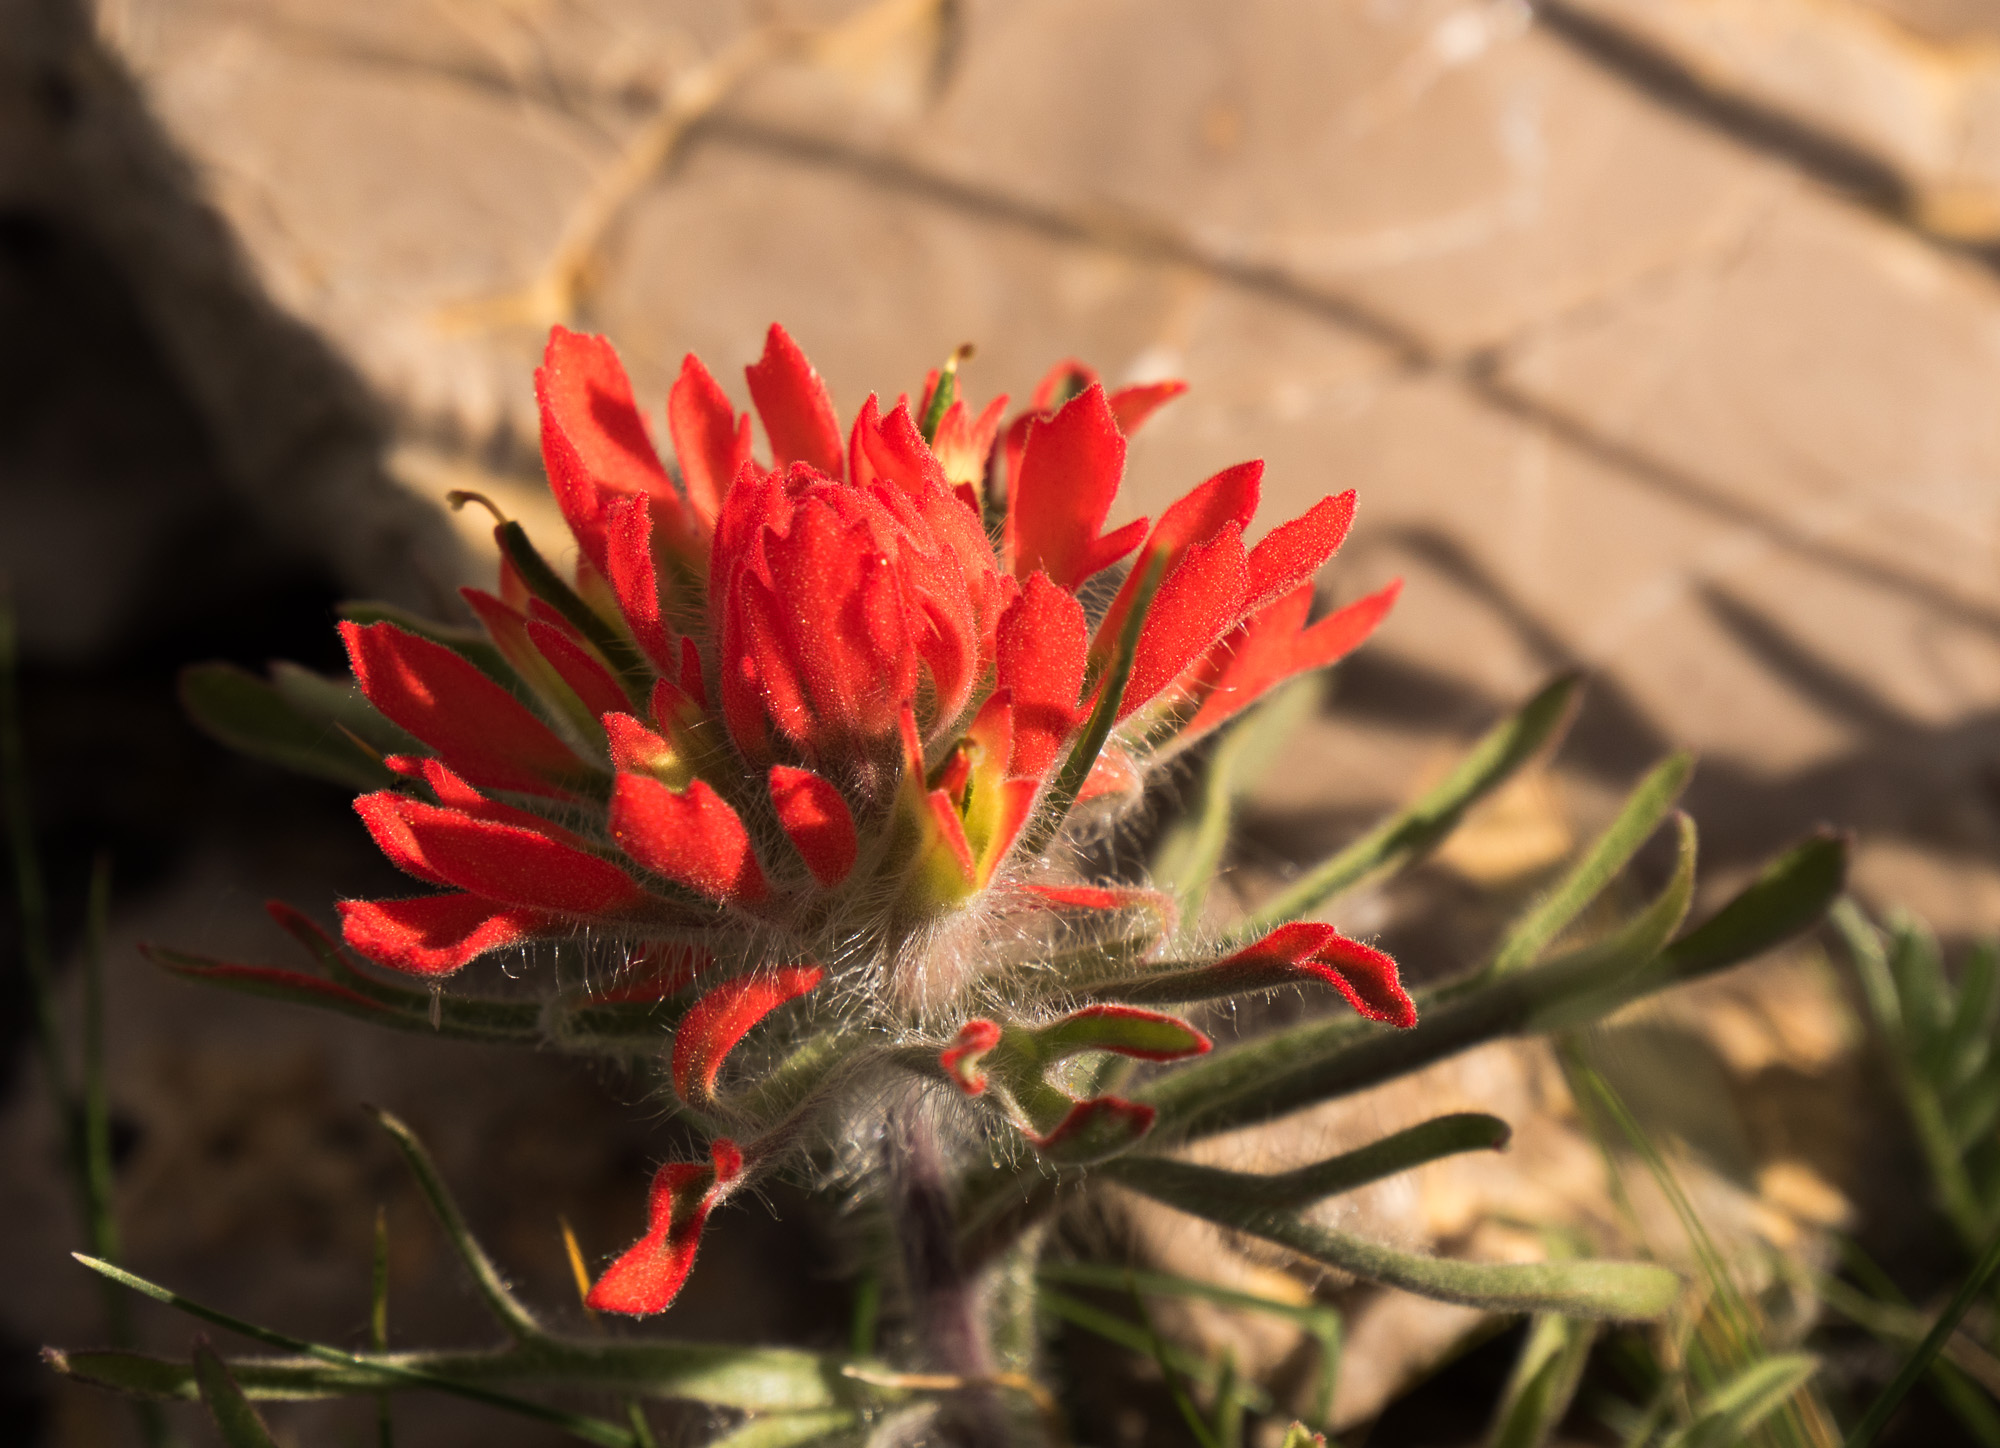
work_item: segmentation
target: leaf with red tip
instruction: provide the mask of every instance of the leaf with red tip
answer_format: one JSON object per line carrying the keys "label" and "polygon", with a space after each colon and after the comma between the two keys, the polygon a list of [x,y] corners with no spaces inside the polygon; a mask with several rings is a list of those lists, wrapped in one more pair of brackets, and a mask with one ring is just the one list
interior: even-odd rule
{"label": "leaf with red tip", "polygon": [[640,1317],[664,1311],[678,1294],[691,1269],[708,1215],[743,1172],[743,1154],[734,1142],[724,1138],[711,1143],[711,1163],[667,1163],[657,1171],[649,1195],[647,1232],[606,1270],[586,1296],[586,1306],[594,1311]]}
{"label": "leaf with red tip", "polygon": [[565,798],[586,767],[562,741],[511,694],[450,649],[384,622],[364,626],[344,621],[339,627],[363,693],[384,716],[436,751],[461,775],[480,787]]}
{"label": "leaf with red tip", "polygon": [[883,417],[877,399],[872,393],[863,405],[850,434],[849,458],[850,480],[856,487],[883,480],[914,497],[924,497],[931,488],[948,493],[952,487],[939,460],[918,430],[905,399]]}
{"label": "leaf with red tip", "polygon": [[780,824],[819,884],[828,888],[839,884],[851,872],[858,854],[857,832],[848,806],[834,785],[810,771],[783,765],[772,767],[768,784]]}
{"label": "leaf with red tip", "polygon": [[1124,387],[1111,393],[1108,400],[1112,413],[1120,428],[1129,439],[1154,412],[1188,391],[1188,383],[1176,379]]}
{"label": "leaf with red tip", "polygon": [[1083,607],[1073,595],[1055,585],[1044,571],[1028,575],[1020,595],[1001,617],[997,637],[997,684],[1011,694],[1013,706],[1013,748],[1009,774],[1040,779],[1048,773],[1080,723],[1079,695],[1087,666],[1089,634]]}
{"label": "leaf with red tip", "polygon": [[1396,579],[1379,591],[1347,605],[1308,628],[1301,628],[1311,605],[1312,587],[1307,583],[1244,622],[1217,645],[1201,672],[1205,676],[1196,688],[1201,706],[1177,736],[1182,745],[1206,734],[1253,703],[1273,687],[1298,674],[1333,663],[1367,640],[1389,613],[1400,593],[1401,581]]}
{"label": "leaf with red tip", "polygon": [[363,901],[346,899],[338,903],[346,943],[377,964],[414,974],[433,977],[453,973],[482,954],[560,929],[559,920],[539,912],[500,906],[470,894],[449,894],[402,900]]}
{"label": "leaf with red tip", "polygon": [[681,793],[648,776],[621,772],[614,785],[610,813],[610,833],[624,851],[646,869],[718,902],[753,904],[767,897],[768,886],[739,816],[706,782],[696,778]]}
{"label": "leaf with red tip", "polygon": [[1323,498],[1305,514],[1272,530],[1249,552],[1249,599],[1245,610],[1254,612],[1309,581],[1340,547],[1350,529],[1355,509],[1356,493],[1352,490]]}
{"label": "leaf with red tip", "polygon": [[1259,460],[1228,467],[1205,481],[1164,510],[1096,631],[1093,652],[1103,657],[1111,651],[1127,616],[1156,567],[1162,579],[1170,575],[1192,545],[1215,541],[1231,523],[1239,535],[1249,526],[1258,506],[1264,464]]}
{"label": "leaf with red tip", "polygon": [[1002,1029],[996,1022],[982,1018],[973,1018],[962,1026],[949,1046],[939,1053],[940,1066],[964,1094],[975,1096],[986,1092],[988,1079],[980,1064],[984,1057],[998,1046],[1002,1038]]}
{"label": "leaf with red tip", "polygon": [[621,774],[649,775],[671,785],[685,785],[690,773],[683,759],[668,741],[628,713],[606,713],[602,719],[614,768]]}
{"label": "leaf with red tip", "polygon": [[1061,587],[1073,590],[1136,545],[1138,538],[1129,526],[1108,539],[1099,537],[1122,478],[1126,443],[1113,418],[1101,386],[1093,385],[1049,418],[1035,421],[1028,429],[1017,475],[1011,481],[1005,534],[1014,576],[1025,579],[1040,569]]}
{"label": "leaf with red tip", "polygon": [[1022,887],[1034,900],[1050,907],[1112,911],[1133,908],[1142,908],[1171,912],[1173,908],[1171,898],[1159,891],[1135,887],[1096,887],[1084,885],[1031,885]]}
{"label": "leaf with red tip", "polygon": [[1034,1031],[1035,1050],[1043,1063],[1051,1063],[1087,1050],[1102,1050],[1137,1059],[1158,1062],[1178,1060],[1207,1053],[1213,1046],[1207,1035],[1174,1016],[1116,1003],[1087,1006]]}
{"label": "leaf with red tip", "polygon": [[625,691],[604,665],[565,630],[543,617],[531,617],[526,624],[526,632],[535,647],[594,717],[631,707]]}
{"label": "leaf with red tip", "polygon": [[1123,1001],[1190,1002],[1313,982],[1331,985],[1364,1017],[1405,1028],[1416,1024],[1416,1007],[1401,984],[1395,960],[1378,949],[1347,938],[1329,924],[1296,921],[1280,927],[1248,947],[1211,964],[1191,967],[1160,966],[1153,974],[1104,982],[1099,991]]}
{"label": "leaf with red tip", "polygon": [[1144,617],[1133,664],[1116,716],[1122,720],[1158,696],[1239,620],[1248,579],[1246,559],[1239,530],[1233,522],[1225,524],[1213,540],[1192,545],[1160,585]]}
{"label": "leaf with red tip", "polygon": [[469,891],[487,900],[533,910],[586,917],[629,911],[647,899],[637,882],[609,862],[554,839],[535,828],[478,818],[462,811],[428,805],[388,790],[361,796],[354,804],[379,847],[395,864],[420,879]]}
{"label": "leaf with red tip", "polygon": [[745,370],[752,398],[773,451],[775,468],[782,470],[793,462],[805,462],[838,481],[843,475],[843,452],[838,418],[823,380],[782,327],[772,324],[761,359]]}
{"label": "leaf with red tip", "polygon": [[1114,744],[1107,744],[1093,764],[1076,798],[1080,804],[1103,796],[1131,794],[1140,788],[1143,781],[1137,766],[1129,753]]}
{"label": "leaf with red tip", "polygon": [[1029,1139],[1043,1156],[1066,1165],[1083,1165],[1102,1160],[1127,1150],[1150,1131],[1158,1114],[1153,1107],[1110,1095],[1076,1103],[1052,1129],[1041,1135],[1029,1133]]}
{"label": "leaf with red tip", "polygon": [[398,775],[423,781],[441,805],[478,819],[527,829],[581,849],[584,842],[575,834],[529,811],[488,799],[436,758],[396,755],[385,759],[383,763]]}
{"label": "leaf with red tip", "polygon": [[687,499],[696,516],[706,525],[712,526],[724,495],[751,454],[751,431],[748,413],[738,415],[726,394],[696,355],[688,353],[668,398],[668,424]]}
{"label": "leaf with red tip", "polygon": [[824,979],[824,969],[814,964],[761,968],[722,983],[701,997],[686,1013],[674,1035],[671,1071],[677,1095],[690,1104],[704,1105],[714,1101],[714,1081],[726,1056],[749,1031],[780,1007],[812,990]]}

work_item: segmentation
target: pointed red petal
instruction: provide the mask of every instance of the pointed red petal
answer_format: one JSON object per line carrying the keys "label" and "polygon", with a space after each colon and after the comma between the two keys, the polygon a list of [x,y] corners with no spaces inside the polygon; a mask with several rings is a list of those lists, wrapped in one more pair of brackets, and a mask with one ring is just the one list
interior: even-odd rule
{"label": "pointed red petal", "polygon": [[1158,589],[1145,616],[1131,672],[1117,713],[1120,721],[1151,701],[1215,644],[1218,638],[1238,621],[1247,584],[1247,565],[1240,532],[1233,523],[1227,523],[1212,541],[1191,546]]}
{"label": "pointed red petal", "polygon": [[1139,789],[1143,780],[1130,754],[1115,744],[1107,743],[1093,764],[1077,796],[1078,804],[1103,796],[1128,794]]}
{"label": "pointed red petal", "polygon": [[1168,380],[1155,383],[1128,386],[1110,394],[1109,405],[1121,430],[1129,438],[1156,410],[1188,391],[1188,383],[1180,380]]}
{"label": "pointed red petal", "polygon": [[713,1101],[715,1079],[726,1056],[750,1030],[781,1006],[817,987],[825,973],[818,965],[793,965],[756,970],[718,985],[690,1007],[674,1034],[671,1069],[677,1095],[692,1105]]}
{"label": "pointed red petal", "polygon": [[1029,1134],[1029,1140],[1045,1155],[1067,1163],[1082,1164],[1114,1155],[1136,1142],[1152,1128],[1158,1112],[1153,1107],[1108,1095],[1077,1103],[1053,1129],[1044,1135]]}
{"label": "pointed red petal", "polygon": [[626,373],[609,341],[600,336],[573,333],[559,326],[552,329],[542,366],[536,371],[536,389],[541,415],[543,456],[552,491],[586,558],[601,573],[606,573],[603,509],[617,494],[644,493],[656,498],[669,527],[685,528],[679,501],[655,450]]}
{"label": "pointed red petal", "polygon": [[1248,611],[1259,609],[1310,580],[1342,544],[1353,520],[1356,494],[1352,490],[1322,499],[1303,515],[1274,529],[1249,552],[1250,581]]}
{"label": "pointed red petal", "polygon": [[1080,720],[1078,699],[1087,663],[1089,636],[1083,608],[1074,596],[1053,584],[1046,572],[1029,575],[1021,594],[1001,618],[997,638],[997,687],[1011,691],[1013,702],[1013,757],[1008,770],[1013,776],[1041,779],[1049,770]]}
{"label": "pointed red petal", "polygon": [[658,775],[678,762],[678,756],[665,739],[631,715],[620,712],[607,712],[601,717],[614,767],[620,774]]}
{"label": "pointed red petal", "polygon": [[1183,743],[1201,737],[1250,705],[1271,688],[1302,672],[1335,662],[1365,641],[1388,615],[1400,592],[1401,580],[1395,580],[1384,588],[1347,605],[1303,631],[1299,629],[1310,607],[1312,586],[1307,583],[1247,621],[1218,645],[1210,683],[1199,708],[1178,737]]}
{"label": "pointed red petal", "polygon": [[674,1300],[690,1272],[707,1217],[742,1172],[744,1155],[734,1142],[724,1138],[711,1143],[712,1164],[668,1163],[657,1171],[649,1195],[648,1232],[605,1271],[588,1294],[585,1304],[592,1310],[640,1317],[664,1311]]}
{"label": "pointed red petal", "polygon": [[400,775],[423,780],[442,805],[475,818],[537,831],[551,838],[581,848],[584,842],[571,832],[531,812],[487,798],[434,757],[398,756],[387,757],[383,762]]}
{"label": "pointed red petal", "polygon": [[1057,362],[1041,378],[1031,396],[1031,409],[1038,413],[1052,411],[1058,404],[1058,399],[1067,395],[1072,397],[1099,383],[1099,373],[1080,360],[1073,357]]}
{"label": "pointed red petal", "polygon": [[1129,887],[1094,887],[1083,885],[1031,885],[1022,887],[1039,903],[1055,907],[1101,910],[1116,910],[1137,907],[1162,908],[1170,905],[1169,897],[1155,890]]}
{"label": "pointed red petal", "polygon": [[722,903],[756,903],[767,896],[767,885],[739,816],[704,781],[697,779],[678,794],[655,778],[622,772],[614,784],[610,814],[611,835],[631,858],[650,871]]}
{"label": "pointed red petal", "polygon": [[364,625],[344,621],[339,627],[364,696],[389,719],[438,752],[460,774],[480,787],[559,797],[569,796],[565,783],[583,772],[583,765],[559,738],[506,690],[450,649],[384,622]]}
{"label": "pointed red petal", "polygon": [[1231,523],[1240,533],[1248,527],[1257,509],[1264,463],[1252,461],[1227,468],[1203,482],[1164,511],[1096,631],[1095,648],[1102,653],[1112,649],[1150,569],[1160,568],[1162,577],[1170,574],[1193,544],[1213,541]]}
{"label": "pointed red petal", "polygon": [[738,416],[727,396],[697,356],[689,352],[669,395],[667,420],[689,505],[703,524],[712,525],[723,496],[750,455],[751,441],[748,413]]}
{"label": "pointed red petal", "polygon": [[769,778],[770,793],[781,825],[820,885],[832,888],[846,878],[855,864],[859,841],[850,810],[837,789],[829,782],[807,770],[786,766],[773,766]]}
{"label": "pointed red petal", "polygon": [[449,894],[402,900],[345,900],[338,902],[345,942],[379,965],[423,976],[439,976],[455,972],[479,955],[559,929],[559,922],[538,912],[497,906],[490,901],[465,894]]}
{"label": "pointed red petal", "polygon": [[662,615],[659,575],[652,546],[652,501],[644,496],[617,500],[608,507],[605,514],[607,580],[633,637],[654,667],[662,673],[672,673],[680,655]]}
{"label": "pointed red petal", "polygon": [[1334,987],[1364,1017],[1407,1028],[1416,1024],[1417,1010],[1401,983],[1396,962],[1384,952],[1341,935],[1332,926],[1314,922],[1295,922],[1279,927],[1250,946],[1216,963],[1211,969],[1232,978],[1232,990],[1254,990],[1312,977]]}
{"label": "pointed red petal", "polygon": [[843,475],[842,441],[837,416],[824,382],[783,328],[774,323],[768,332],[765,350],[759,362],[745,369],[752,398],[772,448],[775,465],[780,471],[793,462],[805,462],[838,481]]}
{"label": "pointed red petal", "polygon": [[397,865],[419,878],[464,889],[489,901],[546,912],[587,917],[624,911],[640,905],[646,898],[637,883],[616,866],[532,828],[475,817],[461,811],[431,806],[387,790],[358,797],[354,804],[380,849]]}
{"label": "pointed red petal", "polygon": [[1101,386],[1093,385],[1050,417],[1034,421],[1028,429],[1017,475],[1011,481],[1006,533],[1014,576],[1025,579],[1038,570],[1047,572],[1055,584],[1074,590],[1106,562],[1098,555],[1099,534],[1112,505],[1123,471],[1126,443],[1113,418]]}

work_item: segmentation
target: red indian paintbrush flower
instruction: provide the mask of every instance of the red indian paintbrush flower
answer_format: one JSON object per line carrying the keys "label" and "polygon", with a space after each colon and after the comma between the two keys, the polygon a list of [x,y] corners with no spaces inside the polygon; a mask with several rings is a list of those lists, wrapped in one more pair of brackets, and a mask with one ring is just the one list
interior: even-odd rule
{"label": "red indian paintbrush flower", "polygon": [[[342,625],[360,690],[414,744],[388,762],[400,780],[358,800],[362,820],[390,860],[441,893],[341,904],[346,945],[391,970],[443,979],[491,951],[536,940],[612,942],[618,971],[599,1001],[655,1003],[673,1027],[669,1077],[689,1116],[710,1126],[710,1161],[668,1163],[654,1182],[649,1230],[598,1282],[591,1305],[627,1314],[662,1310],[680,1288],[709,1210],[795,1147],[812,1118],[854,1109],[869,1063],[929,1081],[1055,1162],[1085,1162],[1126,1148],[1153,1125],[1152,1108],[1113,1096],[1075,1097],[1061,1063],[1088,1051],[1166,1062],[1210,1049],[1202,1032],[1151,1007],[1317,981],[1373,1019],[1408,1026],[1415,1014],[1390,958],[1323,925],[1294,923],[1206,960],[1162,961],[1173,911],[1150,890],[1065,878],[1071,828],[1120,809],[1154,768],[1294,675],[1329,664],[1362,642],[1390,609],[1395,584],[1310,623],[1312,579],[1347,534],[1354,495],[1333,495],[1249,545],[1263,466],[1226,468],[1164,511],[1107,532],[1130,432],[1182,388],[1170,383],[1110,392],[1081,364],[1062,363],[1011,422],[1003,400],[969,409],[950,365],[886,409],[872,396],[843,430],[824,383],[778,326],[746,382],[769,452],[755,455],[750,421],[697,359],[688,357],[666,403],[675,467],[664,464],[609,343],[556,328],[537,378],[545,467],[578,552],[573,576],[560,576],[509,522],[495,530],[504,562],[495,592],[465,591],[486,637],[383,621]],[[731,1054],[755,1035],[765,1070],[730,1069]]]}

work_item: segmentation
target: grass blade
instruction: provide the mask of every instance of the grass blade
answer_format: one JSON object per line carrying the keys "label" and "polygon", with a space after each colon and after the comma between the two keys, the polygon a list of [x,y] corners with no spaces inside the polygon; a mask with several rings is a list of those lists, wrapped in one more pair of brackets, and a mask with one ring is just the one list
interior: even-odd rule
{"label": "grass blade", "polygon": [[1577,1389],[1598,1330],[1597,1323],[1540,1313],[1532,1321],[1487,1440],[1487,1448],[1543,1448],[1565,1415]]}
{"label": "grass blade", "polygon": [[[386,1206],[378,1206],[375,1224],[374,1245],[371,1268],[371,1294],[369,1324],[369,1343],[372,1351],[379,1354],[387,1352],[388,1336],[389,1241]],[[377,1423],[379,1448],[393,1448],[393,1421],[389,1395],[385,1393],[377,1397]]]}
{"label": "grass blade", "polygon": [[1729,1448],[1745,1442],[1758,1426],[1780,1409],[1808,1382],[1820,1366],[1817,1358],[1804,1354],[1783,1354],[1762,1359],[1743,1370],[1704,1397],[1694,1421],[1667,1441],[1666,1448]]}
{"label": "grass blade", "polygon": [[1488,970],[1491,975],[1504,975],[1528,966],[1613,881],[1668,814],[1685,787],[1694,765],[1691,754],[1675,753],[1655,767],[1630,794],[1614,821],[1562,878],[1507,932]]}
{"label": "grass blade", "polygon": [[1581,675],[1573,672],[1559,675],[1524,706],[1485,734],[1448,778],[1417,801],[1311,871],[1252,914],[1231,939],[1244,944],[1277,925],[1307,915],[1374,873],[1407,864],[1431,849],[1455,828],[1466,810],[1513,775],[1560,735],[1573,713],[1581,685]]}
{"label": "grass blade", "polygon": [[473,1280],[476,1289],[500,1323],[515,1339],[529,1343],[545,1336],[539,1322],[508,1286],[498,1269],[475,1238],[426,1149],[408,1126],[386,1110],[374,1109],[375,1116],[396,1143],[438,1221]]}
{"label": "grass blade", "polygon": [[201,1399],[207,1408],[227,1448],[278,1448],[266,1426],[244,1396],[223,1362],[204,1338],[198,1342],[193,1354],[193,1365]]}
{"label": "grass blade", "polygon": [[1845,1448],[1869,1448],[1912,1387],[1929,1370],[1973,1303],[1982,1295],[2000,1267],[2000,1231],[1994,1231],[1972,1272],[1965,1278],[1937,1320],[1845,1440]]}

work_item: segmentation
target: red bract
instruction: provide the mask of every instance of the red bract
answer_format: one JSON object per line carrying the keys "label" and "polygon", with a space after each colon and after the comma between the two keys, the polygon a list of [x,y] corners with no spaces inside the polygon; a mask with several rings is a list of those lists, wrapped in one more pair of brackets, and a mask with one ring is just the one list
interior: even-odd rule
{"label": "red bract", "polygon": [[[1093,827],[1140,795],[1150,769],[1298,672],[1326,664],[1361,642],[1389,610],[1395,585],[1310,624],[1313,578],[1351,526],[1353,494],[1331,495],[1255,540],[1263,466],[1252,461],[1220,471],[1148,522],[1114,523],[1129,434],[1183,388],[1164,382],[1108,392],[1087,367],[1059,364],[1011,420],[960,395],[956,360],[890,406],[869,395],[844,430],[825,382],[780,327],[745,376],[766,449],[758,456],[750,418],[696,357],[685,358],[665,402],[674,466],[659,457],[639,399],[608,341],[556,328],[536,380],[545,466],[572,540],[538,540],[575,569],[559,573],[519,525],[501,522],[498,587],[464,594],[488,641],[448,627],[343,624],[361,692],[426,752],[389,760],[398,782],[357,802],[364,823],[395,864],[447,893],[341,905],[346,944],[391,969],[437,979],[496,949],[612,951],[611,966],[578,973],[592,1011],[655,1010],[643,1030],[672,1020],[671,1080],[692,1119],[730,1127],[706,1163],[669,1163],[654,1181],[649,1230],[590,1294],[601,1311],[657,1312],[684,1280],[706,1212],[794,1144],[811,1112],[854,1099],[856,1051],[965,1094],[1052,1161],[1075,1165],[1126,1149],[1152,1126],[1152,1108],[1110,1095],[1077,1100],[1057,1063],[1086,1050],[1170,1063],[1210,1049],[1193,1024],[1147,1007],[1303,981],[1329,984],[1368,1017],[1408,1025],[1414,1012],[1388,957],[1320,925],[1291,924],[1218,961],[1157,962],[1176,926],[1174,900],[1141,884],[1070,879],[1074,819]],[[824,979],[820,1007],[786,1014],[803,1042],[760,1083],[722,1061]]]}

